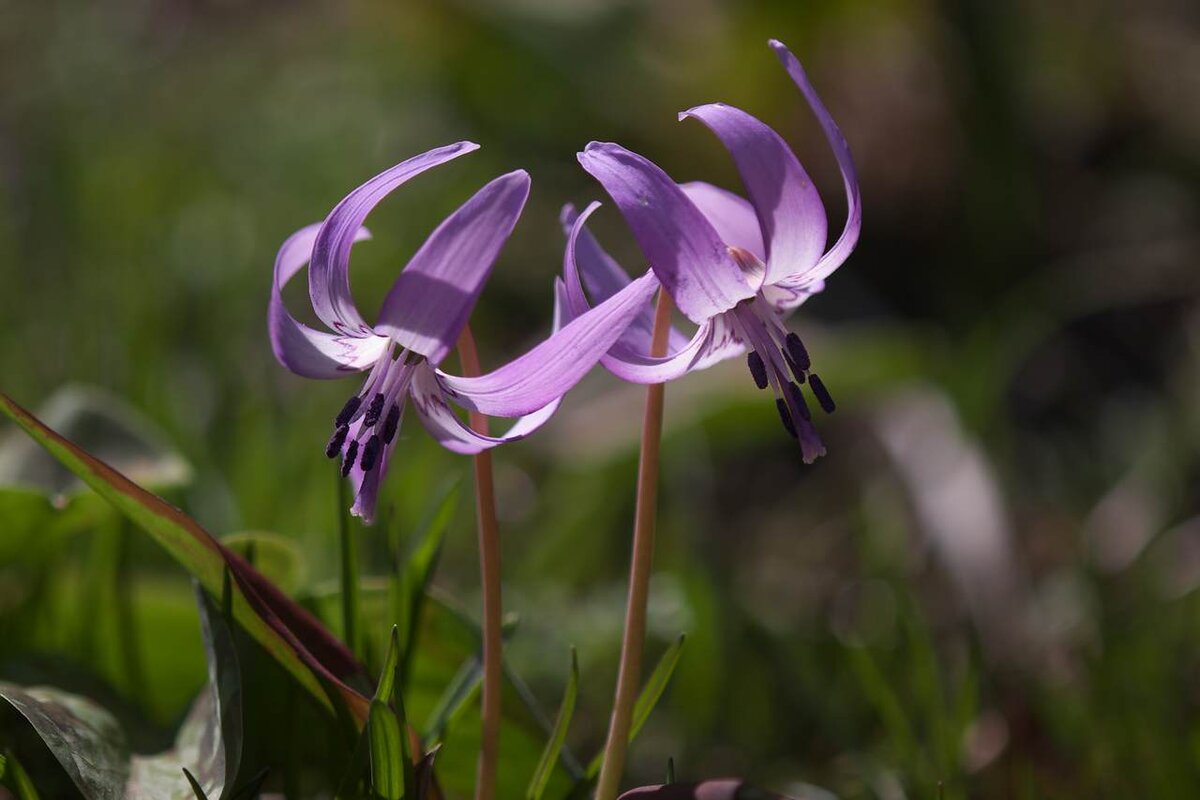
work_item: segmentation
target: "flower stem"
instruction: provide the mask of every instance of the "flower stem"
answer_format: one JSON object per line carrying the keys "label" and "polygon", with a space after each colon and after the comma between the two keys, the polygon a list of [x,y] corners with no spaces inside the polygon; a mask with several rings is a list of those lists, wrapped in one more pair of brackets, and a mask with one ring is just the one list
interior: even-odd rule
{"label": "flower stem", "polygon": [[[491,454],[486,450],[474,456],[474,474],[483,607],[482,735],[477,770],[475,800],[494,800],[497,774],[499,733],[501,717],[502,667],[501,653],[502,639],[501,559],[496,511],[494,481]],[[463,373],[469,377],[478,376],[481,370],[474,339],[468,326],[463,329],[457,344]],[[486,416],[477,412],[470,412],[470,424],[475,431],[486,435],[489,430]]]}
{"label": "flower stem", "polygon": [[[660,383],[647,386],[638,472],[635,519],[626,616],[620,664],[612,714],[595,800],[614,800],[617,796],[628,748],[633,708],[640,684],[642,652],[645,636],[648,593],[653,556],[657,509],[657,496],[664,395],[664,385]],[[672,304],[665,291],[660,291],[656,307],[650,355],[660,357],[666,354]]]}

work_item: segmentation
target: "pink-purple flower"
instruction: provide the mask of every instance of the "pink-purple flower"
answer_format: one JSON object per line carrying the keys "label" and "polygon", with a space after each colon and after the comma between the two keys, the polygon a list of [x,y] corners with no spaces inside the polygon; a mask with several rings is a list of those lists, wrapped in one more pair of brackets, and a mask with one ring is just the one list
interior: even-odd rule
{"label": "pink-purple flower", "polygon": [[[825,453],[801,386],[805,383],[826,413],[834,410],[834,401],[812,366],[810,356],[798,335],[785,327],[784,319],[810,296],[823,290],[825,279],[844,262],[856,245],[861,225],[861,206],[855,169],[846,142],[795,57],[780,41],[769,42],[816,115],[840,167],[848,200],[847,221],[837,241],[826,250],[827,222],[824,206],[809,176],[785,141],[764,123],[742,110],[720,103],[698,106],[680,114],[680,119],[693,118],[703,123],[725,144],[739,172],[749,200],[704,182],[678,184],[651,161],[616,144],[592,142],[578,157],[582,167],[600,182],[625,218],[658,281],[680,310],[699,327],[690,339],[672,329],[667,357],[649,356],[651,313],[648,301],[600,363],[619,377],[638,383],[661,383],[745,352],[752,378],[760,389],[771,386],[784,427],[799,440],[806,463]],[[564,263],[566,283],[565,315],[569,319],[589,311],[588,292],[596,301],[608,301],[632,285],[628,275],[599,245],[583,225],[598,205],[594,203],[577,216],[569,206],[562,217],[569,234]]]}
{"label": "pink-purple flower", "polygon": [[[337,415],[326,452],[330,458],[341,456],[342,473],[350,477],[356,490],[352,512],[368,521],[373,518],[380,485],[397,442],[397,433],[409,399],[425,428],[445,447],[459,453],[473,453],[529,435],[553,415],[560,399],[597,361],[650,299],[656,287],[651,275],[629,283],[595,308],[562,324],[559,313],[565,289],[557,282],[553,334],[522,356],[489,373],[476,377],[456,377],[437,369],[461,333],[501,249],[516,224],[529,194],[530,178],[524,171],[514,171],[489,182],[439,225],[403,269],[385,299],[374,325],[366,322],[355,306],[348,283],[351,247],[370,236],[362,224],[371,210],[388,194],[414,176],[478,148],[465,141],[426,152],[386,170],[354,190],[335,207],[323,223],[306,226],[286,240],[278,253],[269,308],[269,329],[273,350],[281,364],[301,376],[326,380],[366,372],[362,385]],[[307,264],[312,309],[328,331],[315,329],[296,320],[283,304],[282,287]],[[517,420],[503,436],[489,436],[473,431],[451,406]]]}

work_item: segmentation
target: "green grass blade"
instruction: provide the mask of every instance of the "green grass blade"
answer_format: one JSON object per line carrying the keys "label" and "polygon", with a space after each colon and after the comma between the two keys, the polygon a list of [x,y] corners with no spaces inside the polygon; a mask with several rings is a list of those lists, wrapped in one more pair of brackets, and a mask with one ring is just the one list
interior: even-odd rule
{"label": "green grass blade", "polygon": [[402,570],[398,596],[403,612],[396,615],[403,626],[401,633],[402,653],[401,688],[411,670],[415,649],[417,629],[426,594],[440,555],[446,532],[449,528],[457,509],[458,485],[456,481],[448,486],[433,513],[422,527],[423,531],[420,542],[408,558]]}
{"label": "green grass blade", "polygon": [[375,796],[389,800],[400,800],[404,795],[402,732],[400,723],[395,713],[384,703],[376,699],[371,701],[368,722],[370,749],[372,790]]}
{"label": "green grass blade", "polygon": [[527,800],[540,800],[562,749],[574,711],[578,692],[579,671],[577,654],[573,645],[570,652],[571,660],[569,677],[562,702],[552,732],[535,771],[526,794]]}
{"label": "green grass blade", "polygon": [[14,754],[10,751],[5,751],[0,757],[0,786],[4,786],[13,792],[17,800],[41,800],[31,780]]}
{"label": "green grass blade", "polygon": [[[631,742],[637,736],[664,692],[675,669],[679,662],[686,639],[686,634],[681,634],[665,651],[635,702],[629,736]],[[599,774],[603,761],[602,751],[589,764],[585,774],[586,780],[592,780]]]}
{"label": "green grass blade", "polygon": [[190,786],[195,796],[196,800],[208,800],[208,797],[197,780],[187,768],[183,766],[182,771]]}

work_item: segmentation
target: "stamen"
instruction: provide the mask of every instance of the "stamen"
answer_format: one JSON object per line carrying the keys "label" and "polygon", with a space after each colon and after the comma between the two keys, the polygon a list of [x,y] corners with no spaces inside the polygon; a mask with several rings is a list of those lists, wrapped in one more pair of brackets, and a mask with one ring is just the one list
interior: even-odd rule
{"label": "stamen", "polygon": [[359,445],[357,440],[351,440],[344,455],[341,466],[341,475],[344,477],[348,475],[357,457],[358,453]]}
{"label": "stamen", "polygon": [[376,393],[373,397],[364,418],[364,426],[371,427],[375,425],[379,420],[382,414],[384,406],[384,395],[381,393]]}
{"label": "stamen", "polygon": [[811,359],[799,336],[793,332],[789,332],[785,338],[786,352],[793,365],[803,371],[809,370],[811,366]]}
{"label": "stamen", "polygon": [[381,448],[381,441],[379,435],[375,434],[370,437],[363,448],[360,464],[363,471],[368,472],[374,467]]}
{"label": "stamen", "polygon": [[815,373],[810,373],[809,378],[810,386],[815,396],[825,413],[832,414],[836,409],[836,404],[825,386],[821,380]]}
{"label": "stamen", "polygon": [[765,389],[768,384],[768,377],[766,367],[762,358],[757,351],[751,350],[747,356],[747,363],[756,385],[758,389]]}
{"label": "stamen", "polygon": [[397,432],[400,419],[401,410],[398,404],[392,404],[384,421],[382,433],[382,440],[384,444],[390,444]]}
{"label": "stamen", "polygon": [[781,351],[784,359],[792,374],[797,383],[802,384],[806,382],[806,373],[792,358],[785,348]]}
{"label": "stamen", "polygon": [[326,456],[331,459],[335,457],[341,449],[347,437],[349,429],[348,425],[343,424],[338,426],[328,443],[325,452]]}
{"label": "stamen", "polygon": [[788,384],[788,391],[801,418],[807,422],[811,420],[811,414],[803,394],[798,384],[794,382]]}
{"label": "stamen", "polygon": [[341,427],[347,425],[351,420],[361,405],[361,398],[356,395],[350,398],[346,403],[335,419],[335,427]]}
{"label": "stamen", "polygon": [[782,398],[776,398],[776,404],[782,423],[788,434],[794,438],[798,438],[798,434],[786,404]]}

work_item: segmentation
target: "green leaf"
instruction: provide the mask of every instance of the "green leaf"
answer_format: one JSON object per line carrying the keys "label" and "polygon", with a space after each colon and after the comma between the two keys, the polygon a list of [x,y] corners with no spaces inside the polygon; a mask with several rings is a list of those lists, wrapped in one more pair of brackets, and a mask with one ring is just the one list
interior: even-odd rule
{"label": "green leaf", "polygon": [[254,800],[259,797],[260,791],[270,772],[269,768],[265,767],[249,779],[239,788],[234,791],[227,800]]}
{"label": "green leaf", "polygon": [[540,800],[561,752],[574,711],[577,697],[579,675],[577,654],[575,648],[571,647],[571,659],[569,676],[562,703],[552,732],[533,776],[526,794],[527,800]]}
{"label": "green leaf", "polygon": [[153,755],[132,754],[127,748],[125,733],[111,713],[89,699],[46,687],[25,688],[0,682],[0,695],[27,719],[85,796],[134,800],[192,800],[198,787],[206,795],[219,797],[236,773],[241,751],[241,681],[231,632],[209,597],[197,585],[196,593],[210,679],[178,732],[173,750]]}
{"label": "green leaf", "polygon": [[448,485],[442,494],[440,501],[421,527],[422,533],[418,544],[405,562],[402,570],[398,570],[399,577],[396,585],[389,590],[393,593],[394,617],[401,626],[402,658],[401,680],[407,680],[414,652],[414,638],[427,590],[438,561],[445,535],[456,513],[458,502],[458,484],[457,480]]}
{"label": "green leaf", "polygon": [[[664,692],[679,661],[686,639],[686,634],[680,634],[664,653],[636,700],[633,711],[628,741],[633,741],[645,723]],[[603,761],[603,751],[590,762],[586,771],[586,780],[592,780],[599,774]]]}
{"label": "green leaf", "polygon": [[249,560],[252,552],[254,566],[283,591],[289,594],[297,592],[305,583],[308,577],[307,559],[295,540],[280,534],[264,531],[241,531],[220,537],[225,546]]}
{"label": "green leaf", "polygon": [[8,788],[15,794],[16,800],[39,800],[39,796],[32,782],[15,755],[10,751],[6,751],[0,757],[0,785]]}
{"label": "green leaf", "polygon": [[396,714],[384,703],[377,699],[371,701],[368,722],[370,746],[372,787],[376,796],[391,800],[400,800],[404,795],[402,736],[400,724]]}
{"label": "green leaf", "polygon": [[186,767],[182,767],[182,771],[191,788],[196,800],[208,800],[208,796],[198,781],[190,771]]}
{"label": "green leaf", "polygon": [[345,683],[361,679],[362,670],[352,654],[311,615],[189,517],[44,425],[9,397],[0,392],[0,409],[62,464],[154,538],[173,557],[212,594],[220,594],[226,567],[233,576],[232,609],[234,618],[261,646],[325,707],[335,712],[344,707],[358,726],[365,722],[368,705],[366,697]]}

